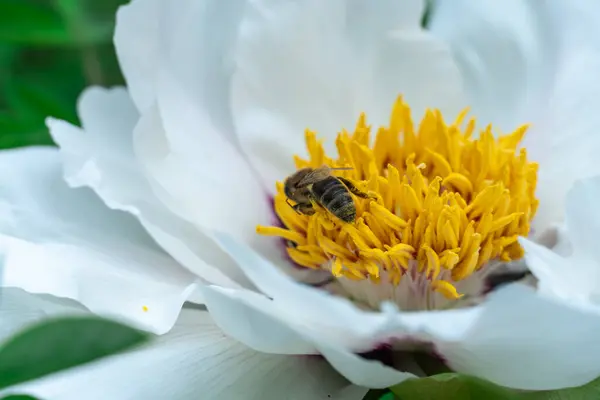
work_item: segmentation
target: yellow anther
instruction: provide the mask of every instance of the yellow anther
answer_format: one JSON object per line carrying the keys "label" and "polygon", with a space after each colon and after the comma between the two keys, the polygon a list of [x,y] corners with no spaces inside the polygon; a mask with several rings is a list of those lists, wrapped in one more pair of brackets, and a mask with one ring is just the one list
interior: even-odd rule
{"label": "yellow anther", "polygon": [[426,272],[428,278],[435,280],[438,276],[441,270],[440,266],[440,262],[439,258],[437,254],[431,247],[425,245],[422,247],[425,253],[427,259],[427,263]]}
{"label": "yellow anther", "polygon": [[415,217],[420,212],[421,208],[421,202],[414,189],[408,184],[403,184],[401,188],[401,207],[403,207],[402,214],[409,218]]}
{"label": "yellow anther", "polygon": [[335,242],[328,237],[321,234],[319,237],[319,244],[324,252],[325,252],[337,258],[350,259],[353,255],[351,251],[345,247]]}
{"label": "yellow anther", "polygon": [[380,240],[373,232],[364,222],[363,220],[359,220],[356,225],[357,225],[359,231],[369,244],[370,248],[381,248],[384,246]]}
{"label": "yellow anther", "polygon": [[142,307],[142,311],[144,312],[148,312],[149,310],[148,306],[144,305]]}
{"label": "yellow anther", "polygon": [[380,220],[386,225],[395,230],[401,230],[407,226],[407,222],[393,213],[391,211],[376,203],[372,203],[370,206],[370,210],[372,214]]}
{"label": "yellow anther", "polygon": [[439,231],[442,235],[444,239],[446,245],[452,248],[457,247],[458,245],[458,239],[454,229],[450,221],[446,221],[446,222],[443,227],[442,230]]}
{"label": "yellow anther", "polygon": [[444,178],[442,182],[442,186],[448,187],[460,193],[464,197],[468,197],[472,193],[473,189],[472,183],[468,178],[463,175],[459,173],[451,173]]}
{"label": "yellow anther", "polygon": [[458,255],[458,252],[453,250],[446,250],[444,251],[443,251],[440,257],[440,263],[445,269],[452,270],[458,262],[460,259]]}
{"label": "yellow anther", "polygon": [[292,247],[288,247],[287,251],[291,259],[297,264],[308,268],[315,269],[319,268],[322,260],[319,257],[315,258],[312,254],[304,252]]}
{"label": "yellow anther", "polygon": [[258,225],[256,228],[256,232],[261,235],[270,236],[278,236],[296,243],[301,245],[306,243],[306,237],[299,233],[295,231],[277,227],[267,227]]}
{"label": "yellow anther", "polygon": [[446,177],[452,173],[451,167],[448,161],[439,153],[437,153],[429,149],[426,149],[436,166],[438,175],[442,177]]}
{"label": "yellow anther", "polygon": [[390,247],[386,245],[385,248],[389,254],[400,255],[404,255],[408,257],[409,257],[414,253],[415,249],[411,246],[407,244],[401,243],[400,243]]}
{"label": "yellow anther", "polygon": [[365,265],[366,269],[370,276],[377,278],[379,277],[379,268],[377,264],[371,261],[365,261]]}
{"label": "yellow anther", "polygon": [[442,280],[438,280],[431,283],[431,288],[435,291],[442,294],[445,297],[452,300],[461,298],[463,296],[458,293],[455,287],[449,282]]}
{"label": "yellow anther", "polygon": [[341,258],[339,257],[337,257],[334,261],[332,265],[332,269],[331,270],[332,274],[336,277],[341,277],[342,275],[342,267],[343,269]]}
{"label": "yellow anther", "polygon": [[[284,238],[291,245],[286,249],[290,257],[298,265],[314,269],[329,269],[337,279],[368,280],[376,284],[383,280],[399,286],[405,274],[422,273],[431,290],[449,299],[461,298],[454,283],[468,277],[494,259],[507,261],[522,258],[523,252],[516,238],[527,234],[539,202],[534,196],[537,180],[537,165],[528,161],[525,150],[516,150],[526,131],[526,125],[505,136],[494,138],[491,125],[475,135],[475,119],[466,119],[467,111],[460,113],[453,124],[447,125],[438,110],[428,110],[417,128],[413,125],[409,108],[400,97],[394,104],[389,125],[373,131],[362,113],[353,132],[342,131],[336,139],[337,157],[329,158],[315,132],[306,129],[305,136],[309,159],[294,158],[297,168],[316,168],[324,165],[353,168],[333,173],[353,181],[360,190],[369,192],[371,199],[353,197],[356,210],[356,222],[351,225],[333,217],[325,208],[315,204],[313,216],[297,214],[287,203],[282,182],[276,184],[275,209],[284,227],[256,227],[259,234]],[[369,136],[376,131],[374,142]]]}
{"label": "yellow anther", "polygon": [[490,230],[492,232],[494,232],[505,227],[514,221],[524,213],[514,213],[507,216],[501,217],[492,222]]}
{"label": "yellow anther", "polygon": [[463,279],[468,276],[475,271],[477,264],[479,253],[469,253],[467,257],[460,262],[452,271],[452,280],[459,281]]}

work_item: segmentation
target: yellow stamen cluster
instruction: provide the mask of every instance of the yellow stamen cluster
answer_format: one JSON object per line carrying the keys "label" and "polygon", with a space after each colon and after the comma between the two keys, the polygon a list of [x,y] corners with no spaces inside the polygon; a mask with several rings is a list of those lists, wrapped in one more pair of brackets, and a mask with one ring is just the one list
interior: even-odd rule
{"label": "yellow stamen cluster", "polygon": [[258,234],[279,236],[289,241],[288,254],[299,265],[314,269],[329,269],[334,276],[357,280],[369,279],[376,284],[383,278],[397,286],[409,271],[425,276],[430,288],[450,299],[460,298],[454,283],[468,277],[494,259],[508,261],[521,258],[524,252],[517,241],[518,236],[527,235],[538,204],[535,194],[538,165],[527,161],[526,150],[516,150],[528,127],[522,126],[512,133],[495,139],[489,126],[474,139],[475,119],[464,122],[467,111],[462,112],[453,124],[447,126],[439,111],[427,111],[416,131],[412,121],[410,109],[400,98],[394,105],[389,127],[380,127],[371,145],[371,127],[367,125],[365,115],[361,115],[353,134],[342,131],[335,140],[339,156],[335,159],[329,158],[314,132],[307,130],[305,135],[310,159],[295,158],[297,168],[327,166],[352,168],[335,174],[353,180],[358,187],[375,195],[377,200],[354,198],[358,216],[354,224],[344,223],[320,207],[313,216],[299,215],[286,202],[282,183],[277,183],[277,193],[274,200],[275,211],[285,227],[257,227]]}

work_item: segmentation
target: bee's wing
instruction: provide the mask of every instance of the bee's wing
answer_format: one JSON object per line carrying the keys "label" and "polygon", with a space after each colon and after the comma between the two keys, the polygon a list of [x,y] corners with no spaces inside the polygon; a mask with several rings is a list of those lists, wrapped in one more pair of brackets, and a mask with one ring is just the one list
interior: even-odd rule
{"label": "bee's wing", "polygon": [[331,175],[331,168],[325,165],[324,166],[314,169],[309,172],[297,183],[297,187],[304,187],[319,181],[323,180]]}
{"label": "bee's wing", "polygon": [[332,171],[341,170],[352,170],[355,168],[349,167],[330,167],[331,172]]}

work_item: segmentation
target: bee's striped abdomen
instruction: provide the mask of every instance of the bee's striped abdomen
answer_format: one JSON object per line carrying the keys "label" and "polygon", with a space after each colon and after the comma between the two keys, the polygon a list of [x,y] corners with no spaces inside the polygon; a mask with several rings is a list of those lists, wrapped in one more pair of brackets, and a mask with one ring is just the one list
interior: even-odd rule
{"label": "bee's striped abdomen", "polygon": [[356,209],[352,198],[347,188],[336,178],[332,176],[312,185],[312,190],[321,205],[334,215],[345,222],[349,223],[354,222],[356,215]]}

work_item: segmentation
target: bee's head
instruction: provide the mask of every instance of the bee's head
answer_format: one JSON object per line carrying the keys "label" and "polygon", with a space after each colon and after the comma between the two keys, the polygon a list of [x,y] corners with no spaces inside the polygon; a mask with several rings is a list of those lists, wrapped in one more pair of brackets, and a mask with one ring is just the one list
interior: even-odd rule
{"label": "bee's head", "polygon": [[288,198],[295,201],[299,201],[296,197],[298,193],[298,185],[302,180],[311,170],[310,168],[305,168],[298,171],[286,178],[284,182],[284,193],[286,196]]}
{"label": "bee's head", "polygon": [[289,178],[285,180],[284,185],[284,193],[287,198],[292,199],[294,194],[294,190],[289,183]]}

